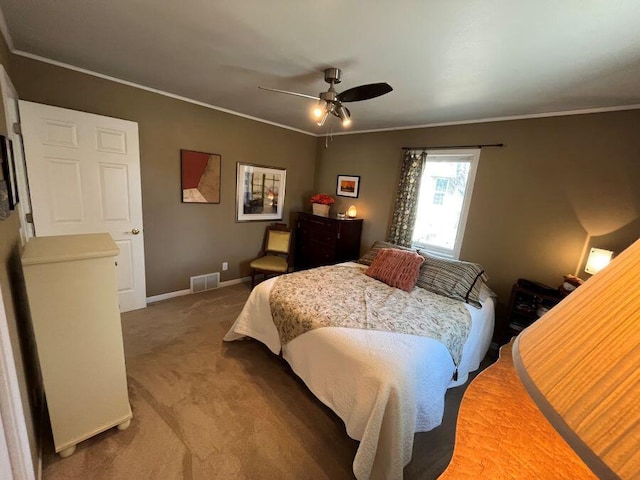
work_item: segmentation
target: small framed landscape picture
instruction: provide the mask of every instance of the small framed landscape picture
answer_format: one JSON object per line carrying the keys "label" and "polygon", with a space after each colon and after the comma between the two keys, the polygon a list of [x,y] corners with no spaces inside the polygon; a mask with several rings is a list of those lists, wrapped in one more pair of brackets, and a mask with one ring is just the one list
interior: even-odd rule
{"label": "small framed landscape picture", "polygon": [[359,196],[359,192],[360,176],[344,175],[338,175],[337,180],[337,187],[336,194],[339,196],[356,198]]}
{"label": "small framed landscape picture", "polygon": [[237,163],[237,187],[236,210],[236,222],[251,221],[281,220],[283,216],[283,211],[285,195],[286,169],[241,163]]}

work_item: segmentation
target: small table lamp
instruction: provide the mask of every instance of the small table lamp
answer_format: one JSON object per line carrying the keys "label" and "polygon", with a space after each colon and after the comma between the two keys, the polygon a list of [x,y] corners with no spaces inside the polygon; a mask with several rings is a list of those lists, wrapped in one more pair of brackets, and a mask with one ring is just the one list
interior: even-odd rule
{"label": "small table lamp", "polygon": [[348,218],[356,218],[357,214],[357,210],[355,206],[353,205],[351,205],[348,209],[346,213]]}
{"label": "small table lamp", "polygon": [[610,263],[613,253],[612,251],[596,248],[591,248],[585,269],[585,272],[591,274],[595,274]]}
{"label": "small table lamp", "polygon": [[[640,276],[640,240],[638,240],[582,286],[518,336],[513,347],[513,361],[517,372],[525,388],[545,417],[583,461],[600,478],[637,478],[640,471],[640,288],[637,283]],[[611,256],[611,252],[607,252],[607,261]]]}

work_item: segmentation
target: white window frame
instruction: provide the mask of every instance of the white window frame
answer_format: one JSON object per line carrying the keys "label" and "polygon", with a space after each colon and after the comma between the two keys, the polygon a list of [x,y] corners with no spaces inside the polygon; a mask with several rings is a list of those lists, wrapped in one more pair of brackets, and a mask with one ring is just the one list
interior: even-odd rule
{"label": "white window frame", "polygon": [[470,167],[464,197],[456,234],[456,238],[453,249],[447,249],[433,245],[420,243],[416,242],[412,243],[413,247],[438,256],[450,258],[459,259],[467,221],[468,213],[471,204],[473,193],[477,169],[480,157],[481,149],[458,149],[436,150],[428,150],[423,171],[427,171],[428,163],[440,161],[447,162],[463,157],[469,157]]}

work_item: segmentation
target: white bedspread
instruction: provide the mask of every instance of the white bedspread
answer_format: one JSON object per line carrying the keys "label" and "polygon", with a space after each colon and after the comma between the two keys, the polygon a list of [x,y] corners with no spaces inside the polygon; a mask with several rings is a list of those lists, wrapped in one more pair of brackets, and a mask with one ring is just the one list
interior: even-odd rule
{"label": "white bedspread", "polygon": [[282,347],[277,330],[273,323],[269,305],[269,293],[277,277],[259,284],[252,292],[240,315],[224,338],[227,342],[249,336],[262,342],[275,354],[282,352],[285,359],[318,399],[330,408],[344,421],[348,436],[361,441],[352,466],[357,479],[401,479],[404,467],[411,459],[414,433],[433,429],[441,423],[444,410],[444,398],[447,388],[464,383],[470,371],[477,369],[489,346],[493,330],[494,310],[493,300],[486,300],[481,310],[468,306],[472,319],[472,329],[464,348],[457,382],[451,380],[456,366],[445,346],[430,338],[372,330],[340,328],[320,328],[301,335]]}

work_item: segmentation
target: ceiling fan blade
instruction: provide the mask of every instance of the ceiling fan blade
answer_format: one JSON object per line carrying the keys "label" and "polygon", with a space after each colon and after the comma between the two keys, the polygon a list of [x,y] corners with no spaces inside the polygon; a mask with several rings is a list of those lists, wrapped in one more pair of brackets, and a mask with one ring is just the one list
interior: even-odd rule
{"label": "ceiling fan blade", "polygon": [[337,100],[341,102],[353,102],[366,100],[380,96],[390,92],[394,89],[388,84],[383,82],[383,83],[366,84],[351,88],[342,92],[337,95]]}
{"label": "ceiling fan blade", "polygon": [[319,100],[319,97],[317,96],[308,95],[300,93],[281,90],[277,89],[262,87],[259,86],[258,88],[264,90],[287,94],[316,100]]}

